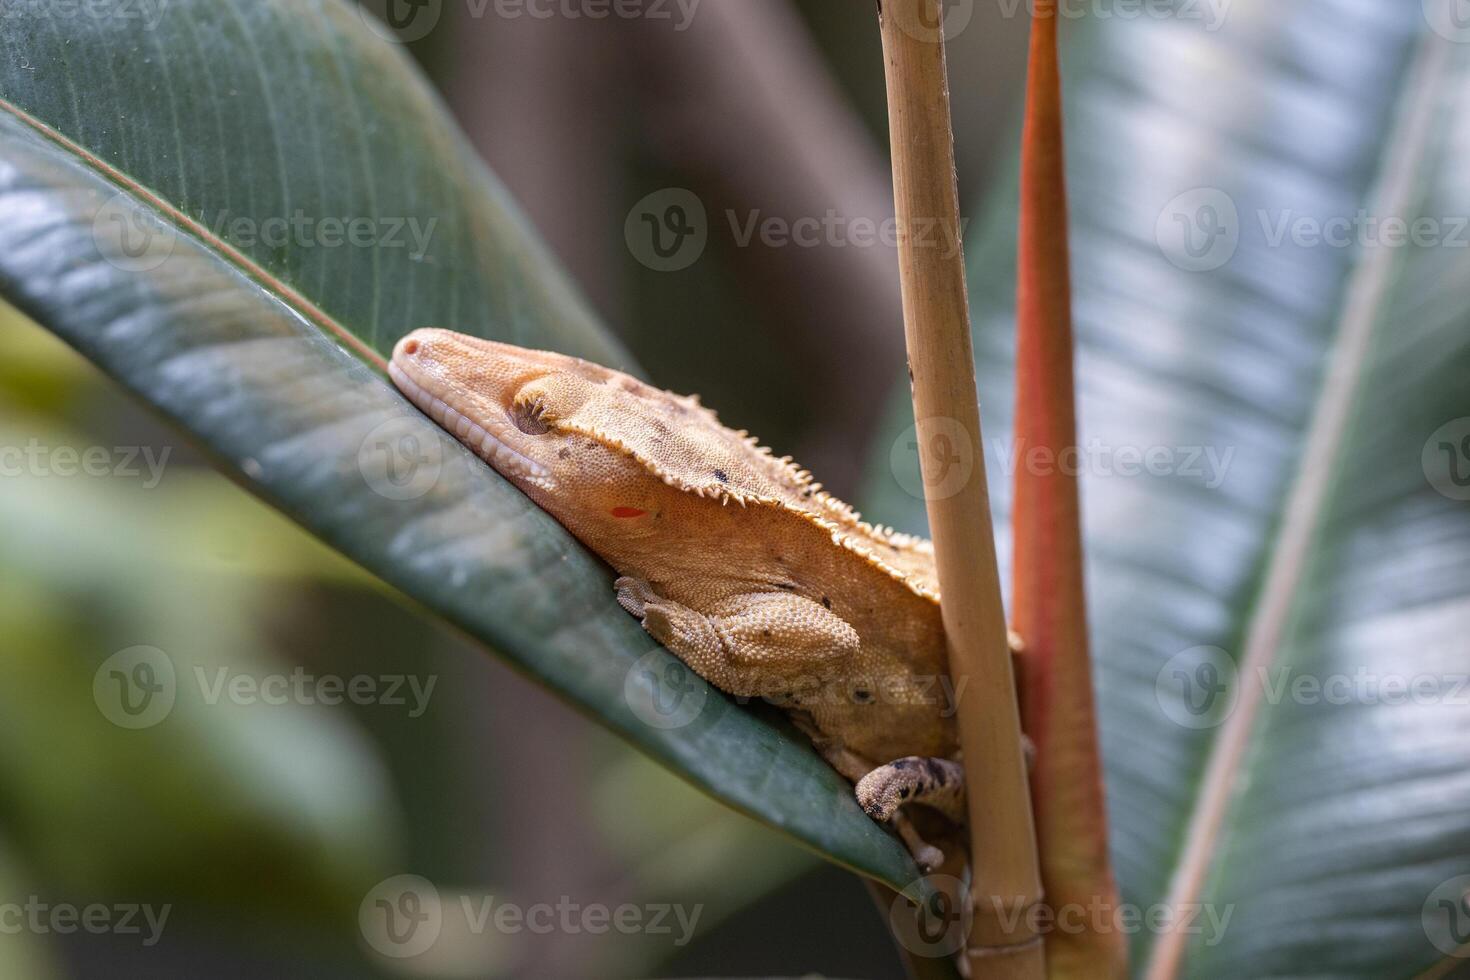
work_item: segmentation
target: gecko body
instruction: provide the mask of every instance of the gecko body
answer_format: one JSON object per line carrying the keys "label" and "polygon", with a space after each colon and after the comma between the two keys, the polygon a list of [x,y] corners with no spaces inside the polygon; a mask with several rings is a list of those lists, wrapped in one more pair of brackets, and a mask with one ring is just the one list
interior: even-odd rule
{"label": "gecko body", "polygon": [[764,698],[785,709],[832,766],[855,784],[858,801],[873,818],[894,824],[922,867],[937,867],[943,854],[920,836],[903,807],[914,803],[943,814],[950,826],[963,822],[964,788],[952,709],[959,692],[949,682],[933,555],[928,541],[870,525],[786,458],[776,458],[745,433],[727,428],[696,399],[657,389],[623,373],[560,354],[525,349],[437,329],[422,329],[401,339],[388,366],[394,384],[427,415],[459,439],[618,571],[616,599],[652,635],[707,681],[731,695]]}

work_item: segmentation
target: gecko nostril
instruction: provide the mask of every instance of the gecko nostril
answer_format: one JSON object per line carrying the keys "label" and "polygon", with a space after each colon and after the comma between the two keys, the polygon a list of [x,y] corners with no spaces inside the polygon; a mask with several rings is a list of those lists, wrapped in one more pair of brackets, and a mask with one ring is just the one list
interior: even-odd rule
{"label": "gecko nostril", "polygon": [[419,349],[419,342],[415,340],[409,340],[402,345],[402,352],[407,355],[413,355],[417,353]]}

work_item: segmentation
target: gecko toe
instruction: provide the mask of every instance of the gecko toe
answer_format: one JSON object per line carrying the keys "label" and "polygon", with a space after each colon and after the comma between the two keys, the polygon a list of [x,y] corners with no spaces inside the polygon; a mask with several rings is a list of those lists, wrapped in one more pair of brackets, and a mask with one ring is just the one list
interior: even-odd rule
{"label": "gecko toe", "polygon": [[614,584],[618,603],[631,614],[641,619],[644,615],[646,602],[650,599],[650,594],[646,583],[631,577],[624,576],[618,578]]}
{"label": "gecko toe", "polygon": [[657,605],[645,604],[642,609],[643,624],[648,633],[663,642],[673,635],[674,631],[672,622],[664,608]]}
{"label": "gecko toe", "polygon": [[858,801],[866,813],[874,820],[885,823],[891,820],[902,801],[899,792],[899,786],[884,766],[871,772],[856,783],[855,792]]}
{"label": "gecko toe", "polygon": [[928,874],[940,868],[944,862],[944,852],[938,848],[927,844],[916,848],[913,852],[913,856],[922,873]]}

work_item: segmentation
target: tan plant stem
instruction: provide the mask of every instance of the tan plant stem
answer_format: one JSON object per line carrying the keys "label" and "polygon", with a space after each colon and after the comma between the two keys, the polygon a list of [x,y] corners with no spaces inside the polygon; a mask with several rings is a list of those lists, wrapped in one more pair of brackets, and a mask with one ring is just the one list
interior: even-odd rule
{"label": "tan plant stem", "polygon": [[[1042,898],[1035,837],[985,476],[954,168],[954,153],[939,0],[880,0],[879,15],[885,62],[896,213],[900,229],[899,262],[903,310],[920,456],[948,639],[950,670],[957,688],[964,691],[958,720],[967,778],[974,918],[966,953],[972,978],[1042,978],[1045,972],[1044,949],[1030,912]],[[966,468],[969,476],[955,482],[954,466]]]}

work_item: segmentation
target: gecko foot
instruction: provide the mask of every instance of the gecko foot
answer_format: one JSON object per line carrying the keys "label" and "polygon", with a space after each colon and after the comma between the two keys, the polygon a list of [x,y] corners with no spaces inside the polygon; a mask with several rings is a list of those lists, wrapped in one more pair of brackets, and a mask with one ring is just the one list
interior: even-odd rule
{"label": "gecko foot", "polygon": [[938,810],[956,822],[963,822],[964,772],[959,763],[949,759],[913,756],[897,760],[872,770],[857,783],[856,794],[859,803],[872,818],[885,822],[891,820],[900,807],[907,803],[921,803]]}

